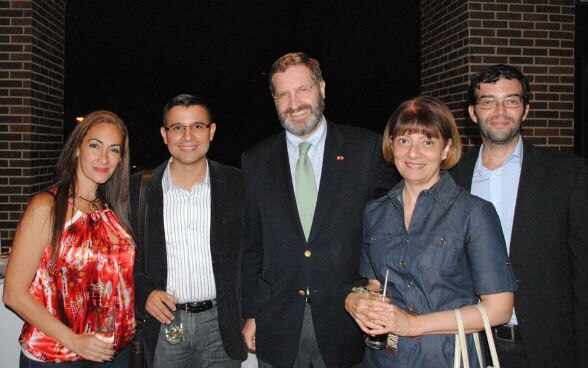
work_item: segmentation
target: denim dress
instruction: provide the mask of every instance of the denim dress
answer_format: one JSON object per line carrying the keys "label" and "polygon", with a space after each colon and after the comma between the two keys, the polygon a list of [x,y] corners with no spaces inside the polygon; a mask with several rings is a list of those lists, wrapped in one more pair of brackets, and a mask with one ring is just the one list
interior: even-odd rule
{"label": "denim dress", "polygon": [[[408,230],[405,226],[402,196],[404,181],[395,186],[387,195],[371,202],[367,205],[364,216],[364,241],[359,273],[365,278],[378,280],[383,284],[388,269],[388,286],[392,291],[392,304],[411,313],[422,314],[448,310],[479,302],[479,296],[504,292],[516,292],[516,281],[507,254],[505,243],[498,216],[492,204],[473,195],[456,184],[447,172],[442,171],[440,180],[432,187],[419,194]],[[455,336],[451,334],[423,335],[415,338],[400,337],[398,343],[398,353],[395,357],[383,351],[366,348],[364,363],[368,367],[405,367],[409,368],[426,367],[452,367],[454,363]],[[479,366],[472,337],[468,336],[470,366]]]}

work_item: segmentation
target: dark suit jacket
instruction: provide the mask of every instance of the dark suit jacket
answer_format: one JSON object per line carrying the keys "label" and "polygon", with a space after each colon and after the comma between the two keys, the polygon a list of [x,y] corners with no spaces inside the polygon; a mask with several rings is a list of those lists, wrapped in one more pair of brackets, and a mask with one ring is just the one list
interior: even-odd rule
{"label": "dark suit jacket", "polygon": [[[232,359],[244,360],[247,355],[241,332],[242,321],[240,314],[239,286],[240,253],[243,218],[243,181],[239,170],[208,159],[211,187],[211,229],[210,238],[214,277],[216,281],[218,317],[222,342],[226,352]],[[161,324],[144,311],[147,298],[153,290],[166,290],[167,274],[166,245],[164,232],[162,178],[167,161],[153,170],[150,190],[146,196],[148,206],[147,223],[148,234],[145,255],[142,251],[143,247],[138,244],[134,271],[136,292],[135,299],[138,315],[145,318],[143,334],[146,358],[150,367],[152,363],[158,334]],[[131,205],[133,230],[137,231],[138,227],[137,216],[139,191],[142,172],[131,176]],[[143,257],[147,257],[145,267],[143,267]]]}
{"label": "dark suit jacket", "polygon": [[305,306],[304,291],[308,285],[311,291],[310,302],[315,331],[322,356],[328,367],[345,368],[361,361],[364,347],[362,332],[344,309],[344,301],[351,284],[359,279],[358,270],[362,244],[363,211],[367,201],[384,194],[397,180],[395,171],[386,165],[382,156],[381,138],[367,130],[328,123],[321,179],[313,224],[307,243],[300,223],[295,200],[284,131],[262,142],[242,155],[242,166],[246,190],[246,205],[243,264],[243,291],[244,317],[256,319],[256,345],[259,358],[278,367],[290,367],[294,362],[298,347]]}
{"label": "dark suit jacket", "polygon": [[[541,149],[525,145],[514,217],[510,248],[510,256],[518,284],[518,291],[515,297],[515,308],[523,342],[531,367],[588,367],[588,170],[586,161],[574,155]],[[465,155],[451,173],[458,184],[470,190],[478,149],[473,154]]]}

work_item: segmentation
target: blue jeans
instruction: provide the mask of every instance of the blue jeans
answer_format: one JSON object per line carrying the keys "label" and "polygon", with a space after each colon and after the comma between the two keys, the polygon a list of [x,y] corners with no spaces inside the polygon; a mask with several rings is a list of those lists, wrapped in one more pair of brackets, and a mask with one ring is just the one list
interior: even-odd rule
{"label": "blue jeans", "polygon": [[108,362],[99,363],[90,361],[85,361],[61,363],[52,363],[36,361],[26,357],[21,351],[19,367],[22,368],[46,368],[51,367],[84,368],[89,368],[93,367],[102,368],[127,368],[130,366],[131,350],[129,345],[123,349],[117,352],[113,360]]}
{"label": "blue jeans", "polygon": [[175,312],[176,318],[180,319],[183,326],[183,341],[177,344],[170,344],[165,337],[165,325],[161,326],[155,351],[154,362],[154,368],[190,368],[194,367],[201,368],[239,368],[242,363],[238,360],[233,360],[226,353],[221,340],[220,331],[217,318],[217,307],[216,306],[206,311],[198,313],[190,313],[183,311]]}

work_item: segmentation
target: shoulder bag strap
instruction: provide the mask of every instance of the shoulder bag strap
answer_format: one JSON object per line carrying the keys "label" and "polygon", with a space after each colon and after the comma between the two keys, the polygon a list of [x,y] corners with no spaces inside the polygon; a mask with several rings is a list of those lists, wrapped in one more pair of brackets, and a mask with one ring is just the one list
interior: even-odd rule
{"label": "shoulder bag strap", "polygon": [[492,332],[490,326],[489,319],[485,310],[484,306],[481,304],[476,304],[476,306],[480,312],[484,323],[484,327],[489,348],[492,360],[492,366],[495,368],[500,368],[500,365],[494,341]]}
{"label": "shoulder bag strap", "polygon": [[458,330],[458,334],[455,335],[455,343],[454,366],[455,368],[459,368],[461,366],[460,361],[463,362],[463,368],[469,368],[469,361],[467,345],[462,316],[459,308],[455,308],[454,311],[457,322]]}
{"label": "shoulder bag strap", "polygon": [[[454,366],[455,368],[459,368],[461,366],[460,362],[463,362],[463,368],[469,368],[469,363],[467,349],[467,345],[461,313],[460,309],[454,309],[458,327],[458,334],[455,335],[455,343]],[[492,366],[487,367],[500,368],[500,365],[488,317],[484,307],[482,304],[476,304],[482,318],[492,360]],[[478,357],[480,361],[480,366],[483,367],[483,361],[478,334],[477,331],[474,335],[474,340]]]}
{"label": "shoulder bag strap", "polygon": [[142,176],[139,194],[138,222],[138,229],[139,245],[142,249],[143,259],[143,269],[146,270],[147,245],[148,241],[147,232],[147,221],[148,207],[146,197],[150,187],[152,174],[152,170],[145,170]]}
{"label": "shoulder bag strap", "polygon": [[481,345],[479,334],[476,332],[477,333],[473,333],[473,338],[476,351],[478,357],[478,361],[480,366],[480,368],[484,368],[484,364],[485,360],[482,350]]}

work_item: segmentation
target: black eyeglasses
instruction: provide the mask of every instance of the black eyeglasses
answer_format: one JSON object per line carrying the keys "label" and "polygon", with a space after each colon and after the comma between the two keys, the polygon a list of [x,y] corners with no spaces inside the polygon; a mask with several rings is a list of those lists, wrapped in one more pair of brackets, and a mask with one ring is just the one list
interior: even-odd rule
{"label": "black eyeglasses", "polygon": [[198,131],[206,129],[210,127],[212,123],[208,123],[194,122],[195,123],[187,124],[175,124],[169,127],[164,127],[164,128],[168,133],[176,135],[182,135],[187,128],[190,132],[198,132]]}

